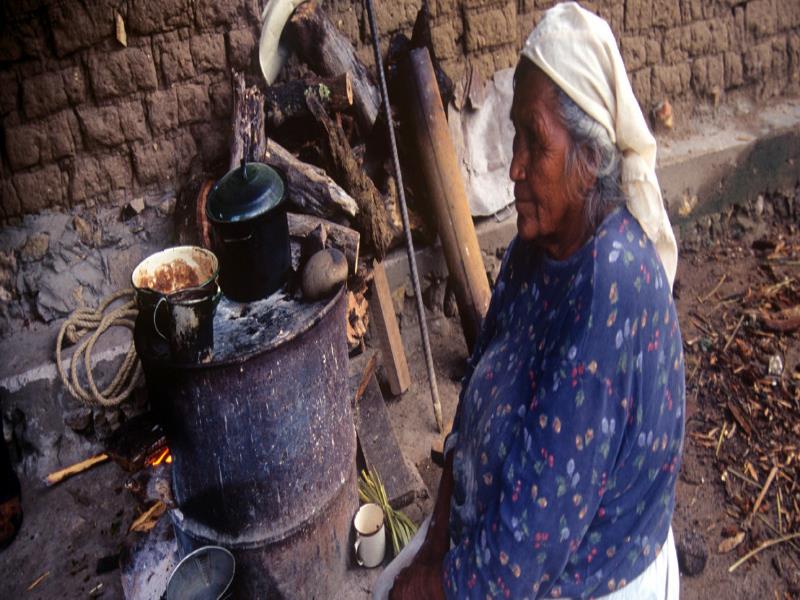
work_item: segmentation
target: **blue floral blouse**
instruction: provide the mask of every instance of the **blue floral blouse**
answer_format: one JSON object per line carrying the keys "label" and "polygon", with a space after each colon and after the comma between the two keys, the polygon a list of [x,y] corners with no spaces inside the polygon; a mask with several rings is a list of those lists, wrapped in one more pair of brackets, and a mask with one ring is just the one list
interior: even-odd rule
{"label": "blue floral blouse", "polygon": [[450,517],[451,548],[444,560],[445,591],[449,598],[486,598],[599,597],[619,589],[642,573],[660,551],[671,523],[684,431],[685,380],[681,335],[667,278],[654,248],[635,219],[625,208],[609,214],[592,239],[566,261],[553,261],[517,237],[505,255],[485,323],[471,360],[448,447],[454,450],[454,487]]}

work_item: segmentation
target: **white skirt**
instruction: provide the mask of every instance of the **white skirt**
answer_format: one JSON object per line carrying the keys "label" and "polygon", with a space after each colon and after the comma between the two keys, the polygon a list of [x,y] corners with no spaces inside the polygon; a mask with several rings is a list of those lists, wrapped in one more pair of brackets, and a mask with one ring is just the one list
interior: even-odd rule
{"label": "white skirt", "polygon": [[[671,527],[661,552],[649,566],[642,573],[623,588],[602,597],[608,600],[679,600],[679,570],[673,533]],[[373,592],[373,600],[388,600],[388,596],[397,575],[412,562],[426,536],[430,520],[430,515],[422,524],[416,534],[401,552],[386,568],[377,580]]]}

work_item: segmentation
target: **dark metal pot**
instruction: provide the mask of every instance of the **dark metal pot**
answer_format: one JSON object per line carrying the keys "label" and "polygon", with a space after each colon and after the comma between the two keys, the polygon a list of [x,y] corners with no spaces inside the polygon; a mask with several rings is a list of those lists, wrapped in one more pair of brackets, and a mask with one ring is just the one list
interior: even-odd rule
{"label": "dark metal pot", "polygon": [[238,302],[250,302],[264,298],[284,286],[291,264],[285,194],[286,186],[282,175],[272,167],[259,163],[242,162],[241,166],[229,172],[217,182],[209,194],[206,209],[207,216],[212,225],[212,244],[220,262],[220,285],[225,296]]}

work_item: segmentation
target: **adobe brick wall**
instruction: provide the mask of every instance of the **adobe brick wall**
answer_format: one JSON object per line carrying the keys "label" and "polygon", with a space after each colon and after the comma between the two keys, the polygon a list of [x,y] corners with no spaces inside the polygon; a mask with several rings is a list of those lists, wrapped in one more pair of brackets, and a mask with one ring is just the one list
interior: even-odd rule
{"label": "adobe brick wall", "polygon": [[[193,169],[208,167],[226,156],[230,108],[229,71],[231,67],[257,70],[258,0],[5,0],[4,28],[0,36],[0,176],[0,221],[8,223],[47,207],[118,203],[151,189],[177,189]],[[663,97],[690,107],[697,104],[723,102],[733,93],[747,93],[758,99],[797,93],[800,82],[800,2],[796,0],[599,0],[583,3],[608,19],[617,37],[638,98],[647,113]],[[447,72],[457,81],[470,63],[485,76],[515,63],[518,49],[542,11],[554,3],[550,0],[430,0],[435,48]],[[361,1],[329,0],[324,3],[338,26],[353,40],[365,62],[372,63],[367,21]],[[379,22],[385,45],[393,31],[409,32],[421,0],[378,0]],[[125,19],[129,47],[122,47],[114,38],[115,12]]]}

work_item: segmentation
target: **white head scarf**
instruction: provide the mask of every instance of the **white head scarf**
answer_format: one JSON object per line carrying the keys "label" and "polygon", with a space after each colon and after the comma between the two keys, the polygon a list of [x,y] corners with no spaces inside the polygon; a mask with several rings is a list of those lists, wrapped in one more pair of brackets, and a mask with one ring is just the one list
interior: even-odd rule
{"label": "white head scarf", "polygon": [[566,2],[549,9],[527,39],[521,53],[539,67],[582,109],[606,128],[612,140],[622,152],[622,189],[626,196],[628,208],[652,241],[661,260],[671,286],[674,280],[677,264],[677,245],[663,202],[655,171],[656,141],[648,128],[631,86],[618,48],[611,29],[605,21],[573,2]]}

